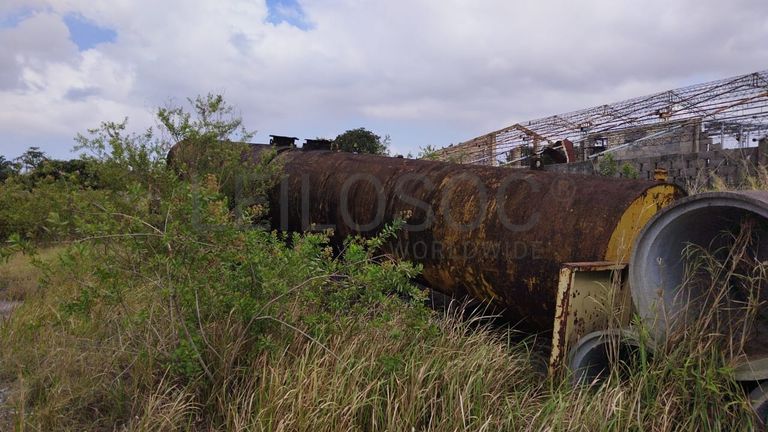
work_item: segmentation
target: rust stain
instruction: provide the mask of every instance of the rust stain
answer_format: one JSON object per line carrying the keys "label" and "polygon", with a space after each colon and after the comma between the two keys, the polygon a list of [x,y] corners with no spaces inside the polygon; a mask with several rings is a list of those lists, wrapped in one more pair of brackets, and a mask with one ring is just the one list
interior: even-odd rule
{"label": "rust stain", "polygon": [[[424,280],[434,288],[459,296],[470,294],[483,301],[492,301],[506,310],[512,319],[521,320],[535,330],[551,329],[555,312],[555,296],[559,269],[563,262],[605,260],[616,228],[633,203],[653,201],[646,192],[655,188],[677,188],[654,182],[572,175],[568,176],[547,172],[452,164],[443,162],[391,158],[319,151],[313,152],[289,151],[278,156],[284,166],[288,183],[288,197],[300,197],[302,192],[300,178],[306,176],[313,187],[308,191],[310,219],[322,224],[335,224],[338,241],[349,234],[372,235],[397,215],[409,210],[417,222],[425,220],[425,211],[401,199],[395,191],[399,181],[409,175],[416,175],[423,180],[400,183],[400,192],[427,204],[434,214],[430,229],[409,232],[389,247],[391,252],[408,250],[408,243],[440,244],[443,254],[415,258],[405,253],[398,256],[424,264]],[[364,231],[359,228],[375,219],[377,208],[376,190],[370,183],[361,181],[346,190],[351,217],[361,224],[350,226],[342,220],[341,198],[344,182],[357,173],[372,176],[381,184],[386,205],[383,223]],[[300,229],[301,209],[296,198],[289,198],[288,229]],[[281,201],[277,196],[271,207],[279,210]],[[478,222],[473,229],[461,229],[473,221]],[[563,178],[573,185],[568,188],[563,187]],[[653,207],[642,214],[653,214]],[[273,213],[273,221],[281,216]]]}
{"label": "rust stain", "polygon": [[[563,263],[599,261],[618,257],[612,239],[623,218],[636,202],[651,203],[642,213],[651,215],[662,206],[658,201],[671,200],[681,194],[676,187],[648,181],[561,174],[543,171],[522,170],[334,152],[287,150],[273,157],[284,169],[283,183],[271,193],[270,218],[275,229],[301,231],[308,228],[304,222],[310,221],[320,227],[333,226],[335,243],[352,234],[373,235],[401,214],[409,214],[411,226],[430,221],[427,229],[406,231],[385,247],[388,253],[423,264],[423,280],[433,288],[458,297],[469,294],[483,301],[491,301],[505,310],[510,319],[522,322],[532,330],[551,330],[553,325],[559,273]],[[249,158],[257,162],[267,147],[251,147]],[[622,245],[630,244],[637,231],[633,228],[621,235]],[[414,254],[413,245],[424,245],[429,254]],[[673,192],[655,192],[659,188],[667,188]],[[349,183],[355,177],[368,179]],[[477,226],[465,229],[473,220]],[[414,205],[414,200],[426,205]]]}

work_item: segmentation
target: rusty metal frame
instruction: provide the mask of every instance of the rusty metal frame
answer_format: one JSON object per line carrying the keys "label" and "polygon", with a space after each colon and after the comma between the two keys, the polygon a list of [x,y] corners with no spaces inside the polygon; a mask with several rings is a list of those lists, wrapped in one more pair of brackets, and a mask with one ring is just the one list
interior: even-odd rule
{"label": "rusty metal frame", "polygon": [[632,310],[631,297],[627,283],[627,264],[602,261],[600,262],[587,262],[565,263],[560,270],[552,339],[552,346],[549,363],[549,372],[553,375],[560,374],[567,363],[568,353],[581,337],[594,331],[603,330],[612,326],[622,327],[629,323]]}
{"label": "rusty metal frame", "polygon": [[[506,155],[513,150],[545,142],[551,143],[567,139],[578,145],[599,133],[606,137],[639,126],[652,127],[654,131],[663,130],[666,125],[670,128],[685,122],[701,122],[702,132],[716,140],[734,139],[736,134],[762,134],[768,133],[768,70],[658,93],[624,101],[523,122],[492,132],[466,142],[438,150],[437,159],[449,160],[457,154],[463,155],[460,162],[466,163],[497,166],[506,164]],[[743,128],[731,128],[732,132],[721,134],[720,124],[739,125]],[[484,145],[478,146],[478,138],[483,138]]]}

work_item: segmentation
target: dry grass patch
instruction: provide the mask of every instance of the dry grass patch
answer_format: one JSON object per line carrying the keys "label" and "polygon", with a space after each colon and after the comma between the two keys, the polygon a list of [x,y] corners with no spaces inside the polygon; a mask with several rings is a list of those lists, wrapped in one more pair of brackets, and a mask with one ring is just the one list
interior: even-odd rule
{"label": "dry grass patch", "polygon": [[[13,302],[23,301],[31,293],[37,290],[38,286],[38,281],[41,275],[40,269],[33,264],[33,258],[27,255],[19,254],[14,254],[6,263],[0,262],[0,301]],[[46,264],[51,263],[64,248],[60,246],[53,246],[40,249],[37,256],[34,259]]]}

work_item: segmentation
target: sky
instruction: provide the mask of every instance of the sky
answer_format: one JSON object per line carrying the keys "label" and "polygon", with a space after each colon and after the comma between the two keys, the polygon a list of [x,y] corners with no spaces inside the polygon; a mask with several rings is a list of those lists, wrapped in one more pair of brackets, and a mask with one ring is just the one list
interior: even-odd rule
{"label": "sky", "polygon": [[768,69],[768,3],[764,0],[535,0],[110,0],[1,0],[0,5],[0,154],[12,159],[33,145],[55,158],[72,158],[73,137],[106,121],[129,119],[129,127],[137,131],[155,125],[154,110],[159,106],[184,103],[188,97],[220,92],[240,112],[248,129],[257,131],[254,142],[268,142],[268,134],[331,138],[348,129],[363,127],[391,138],[391,153],[414,153],[428,145],[439,147],[460,142],[514,123],[720,78]]}

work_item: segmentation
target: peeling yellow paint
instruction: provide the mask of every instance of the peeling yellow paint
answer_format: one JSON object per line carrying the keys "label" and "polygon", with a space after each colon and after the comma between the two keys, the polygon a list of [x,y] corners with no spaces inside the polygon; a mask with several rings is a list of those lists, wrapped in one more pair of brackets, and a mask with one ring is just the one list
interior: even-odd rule
{"label": "peeling yellow paint", "polygon": [[605,261],[620,263],[628,261],[634,240],[644,226],[658,211],[672,203],[675,199],[681,197],[682,191],[676,186],[669,184],[659,184],[650,188],[632,202],[624,212],[612,234],[606,252]]}
{"label": "peeling yellow paint", "polygon": [[589,263],[567,263],[560,269],[552,338],[552,348],[550,356],[549,369],[551,374],[558,374],[566,364],[570,348],[575,345],[581,337],[590,332],[607,328],[612,324],[622,326],[627,324],[631,315],[631,298],[626,282],[626,265],[609,262],[591,262]]}

